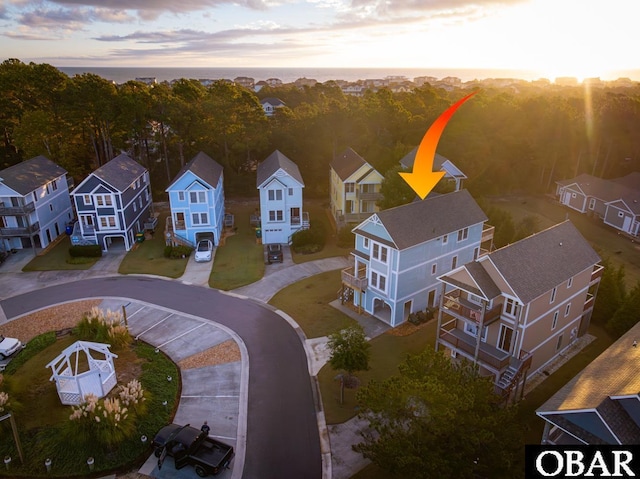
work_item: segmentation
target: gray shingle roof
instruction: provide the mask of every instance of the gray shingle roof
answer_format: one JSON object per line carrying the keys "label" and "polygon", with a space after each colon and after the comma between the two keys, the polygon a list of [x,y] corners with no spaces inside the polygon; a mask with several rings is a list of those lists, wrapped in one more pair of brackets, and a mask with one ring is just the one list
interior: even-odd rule
{"label": "gray shingle roof", "polygon": [[132,159],[127,154],[120,154],[99,168],[95,170],[92,174],[101,179],[121,192],[126,190],[132,183],[146,171],[146,168]]}
{"label": "gray shingle roof", "polygon": [[640,190],[640,172],[632,172],[622,177],[613,179],[611,181],[624,186],[628,188],[636,190]]}
{"label": "gray shingle roof", "polygon": [[187,171],[191,171],[192,173],[212,187],[217,187],[223,172],[223,167],[218,163],[202,151],[200,151],[180,170],[173,181],[167,188],[167,190]]}
{"label": "gray shingle roof", "polygon": [[[414,163],[418,147],[416,147],[412,150],[400,160],[402,166],[407,169],[412,168]],[[438,170],[442,168],[442,166],[448,159],[441,155],[436,152],[434,159],[434,170]]]}
{"label": "gray shingle roof", "polygon": [[599,262],[600,258],[569,220],[488,254],[491,260],[520,299],[526,304],[572,277]]}
{"label": "gray shingle roof", "polygon": [[31,159],[24,161],[0,171],[0,181],[18,193],[24,196],[55,179],[67,173],[66,170],[44,156],[38,156]]}
{"label": "gray shingle roof", "polygon": [[501,290],[495,283],[484,268],[479,262],[474,261],[465,265],[465,267],[478,286],[480,290],[489,301],[501,295]]}
{"label": "gray shingle roof", "polygon": [[351,148],[347,148],[345,151],[335,157],[330,166],[337,174],[341,180],[345,180],[361,167],[367,163],[360,155]]}
{"label": "gray shingle roof", "polygon": [[402,250],[447,234],[453,233],[464,228],[486,221],[487,217],[466,189],[456,192],[427,198],[423,200],[379,212],[377,215],[387,231],[391,236],[398,249]]}
{"label": "gray shingle roof", "polygon": [[587,174],[582,174],[574,178],[556,182],[562,186],[567,186],[575,184],[588,196],[593,196],[606,202],[615,200],[621,197],[621,191],[624,187],[611,181],[600,178]]}
{"label": "gray shingle roof", "polygon": [[257,186],[258,188],[277,171],[282,168],[285,172],[295,179],[304,187],[304,182],[296,164],[294,163],[278,150],[276,150],[257,166]]}

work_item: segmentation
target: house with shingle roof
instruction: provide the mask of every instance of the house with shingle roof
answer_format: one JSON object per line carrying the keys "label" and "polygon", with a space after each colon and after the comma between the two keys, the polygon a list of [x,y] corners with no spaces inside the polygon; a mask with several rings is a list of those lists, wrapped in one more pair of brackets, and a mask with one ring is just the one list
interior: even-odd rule
{"label": "house with shingle roof", "polygon": [[600,218],[606,224],[633,236],[640,236],[640,172],[634,172],[620,178],[607,180],[587,174],[582,174],[572,179],[557,182],[556,197],[560,203],[579,212]]}
{"label": "house with shingle roof", "polygon": [[190,160],[178,173],[166,190],[168,194],[171,212],[167,225],[166,232],[173,235],[172,241],[195,246],[200,239],[209,239],[217,246],[222,235],[224,218],[224,208],[223,167],[205,153],[201,151]]}
{"label": "house with shingle roof", "polygon": [[627,332],[536,410],[536,414],[545,421],[542,444],[575,445],[599,445],[603,444],[618,445],[640,444],[640,376],[637,372],[640,368],[640,349],[637,345],[640,338],[640,322]]}
{"label": "house with shingle roof", "polygon": [[45,248],[56,238],[65,232],[66,225],[72,220],[73,216],[66,170],[43,156],[37,156],[0,171],[0,252],[31,247]]}
{"label": "house with shingle roof", "polygon": [[330,165],[330,199],[331,211],[339,227],[347,223],[361,222],[379,209],[376,202],[382,198],[381,187],[383,176],[350,147],[343,152],[335,156]]}
{"label": "house with shingle roof", "polygon": [[144,224],[150,217],[152,200],[150,186],[149,174],[146,168],[125,154],[120,154],[91,173],[71,193],[77,211],[78,221],[72,235],[72,244],[98,244],[105,251],[112,247],[122,247],[128,251],[134,244],[135,234],[144,231]]}
{"label": "house with shingle roof", "polygon": [[355,234],[354,265],[342,271],[342,303],[349,303],[394,327],[406,321],[410,314],[438,305],[441,287],[437,277],[479,257],[488,250],[493,238],[493,228],[484,226],[488,218],[467,191],[461,191],[429,197],[424,200],[375,213],[352,230]]}
{"label": "house with shingle roof", "polygon": [[277,108],[281,108],[287,105],[281,100],[277,98],[273,97],[268,97],[261,100],[260,101],[261,104],[266,116],[270,117],[274,115]]}
{"label": "house with shingle roof", "polygon": [[264,244],[289,244],[291,240],[291,235],[298,231],[309,227],[309,218],[308,213],[303,211],[303,194],[304,182],[297,165],[277,149],[257,166],[257,186],[260,198],[260,216],[262,240]]}
{"label": "house with shingle roof", "polygon": [[498,390],[508,398],[513,391],[516,398],[518,385],[524,385],[527,375],[542,370],[588,329],[602,270],[599,256],[569,220],[478,258],[438,277],[441,289],[436,348],[443,347],[451,351],[452,356],[465,358],[477,364],[481,374],[493,376]]}
{"label": "house with shingle roof", "polygon": [[[464,173],[449,160],[440,154],[436,153],[434,158],[433,171],[444,171],[445,173],[443,180],[451,183],[454,191],[460,190],[463,186],[463,182],[467,177]],[[416,147],[400,160],[401,166],[406,170],[412,170],[418,147]]]}

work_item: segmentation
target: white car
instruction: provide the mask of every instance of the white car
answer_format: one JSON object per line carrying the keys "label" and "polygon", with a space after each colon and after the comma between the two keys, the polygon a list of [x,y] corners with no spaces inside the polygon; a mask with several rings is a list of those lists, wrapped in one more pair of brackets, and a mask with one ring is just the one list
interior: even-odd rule
{"label": "white car", "polygon": [[211,261],[212,257],[213,244],[211,240],[202,240],[197,243],[195,254],[195,262],[206,262]]}
{"label": "white car", "polygon": [[7,338],[0,334],[0,359],[4,359],[12,355],[18,351],[22,348],[22,344],[20,340],[13,338]]}

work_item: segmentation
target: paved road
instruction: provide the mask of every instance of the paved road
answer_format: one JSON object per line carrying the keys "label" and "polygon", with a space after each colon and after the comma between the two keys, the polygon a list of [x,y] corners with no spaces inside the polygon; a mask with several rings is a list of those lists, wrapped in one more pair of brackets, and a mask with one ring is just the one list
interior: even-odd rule
{"label": "paved road", "polygon": [[146,302],[215,321],[234,330],[245,344],[249,357],[249,370],[246,453],[243,478],[280,479],[285,478],[318,479],[322,476],[321,453],[314,394],[309,378],[305,351],[297,333],[278,315],[255,302],[242,300],[213,290],[145,277],[108,277],[95,278],[55,285],[2,300],[0,304],[6,316],[10,318],[57,303],[91,297],[105,298],[116,297]]}

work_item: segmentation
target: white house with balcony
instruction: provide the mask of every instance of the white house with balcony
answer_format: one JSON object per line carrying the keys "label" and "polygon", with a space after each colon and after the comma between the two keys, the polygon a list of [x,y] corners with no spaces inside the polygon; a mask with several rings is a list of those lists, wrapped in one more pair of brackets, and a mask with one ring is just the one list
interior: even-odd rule
{"label": "white house with balcony", "polygon": [[66,170],[43,156],[38,156],[0,171],[0,252],[31,247],[45,248],[60,235],[65,233],[65,227],[73,217]]}
{"label": "white house with balcony", "polygon": [[271,244],[275,243],[286,244],[291,243],[291,235],[298,231],[309,227],[309,220],[308,213],[303,211],[303,194],[304,182],[297,165],[277,149],[257,167],[257,186],[260,198],[260,215],[262,238],[263,244]]}

